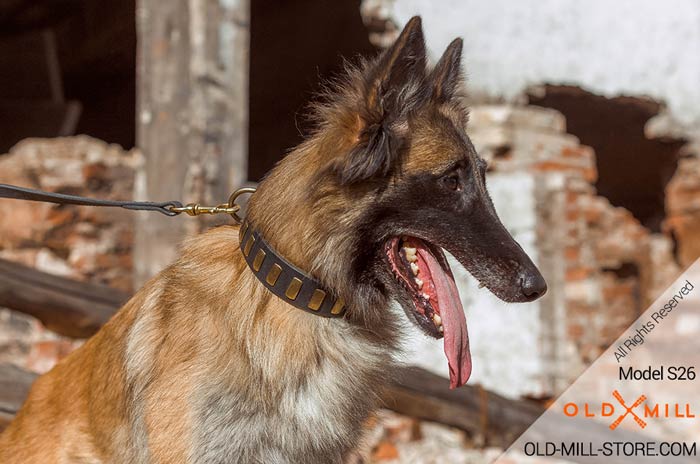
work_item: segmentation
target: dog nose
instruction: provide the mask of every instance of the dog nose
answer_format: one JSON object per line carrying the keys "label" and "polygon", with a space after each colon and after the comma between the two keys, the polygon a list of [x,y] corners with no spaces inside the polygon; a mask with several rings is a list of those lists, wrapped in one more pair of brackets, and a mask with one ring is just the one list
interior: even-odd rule
{"label": "dog nose", "polygon": [[527,301],[532,301],[538,299],[546,293],[547,289],[547,283],[539,272],[525,272],[521,274],[520,282],[522,294],[527,298]]}

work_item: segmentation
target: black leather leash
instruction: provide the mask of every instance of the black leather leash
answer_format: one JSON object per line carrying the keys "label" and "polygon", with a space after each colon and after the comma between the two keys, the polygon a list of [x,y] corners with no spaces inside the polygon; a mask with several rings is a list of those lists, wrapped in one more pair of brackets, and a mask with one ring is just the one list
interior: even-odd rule
{"label": "black leather leash", "polygon": [[241,194],[251,194],[255,192],[255,188],[242,188],[235,191],[227,203],[214,206],[204,206],[193,203],[184,206],[178,200],[158,203],[148,202],[101,200],[78,196],[49,192],[5,184],[0,184],[0,198],[89,206],[108,207],[118,207],[130,210],[155,211],[168,216],[175,216],[184,212],[191,216],[206,214],[229,214],[240,224],[239,235],[240,248],[249,267],[256,277],[268,290],[287,303],[297,308],[322,317],[335,318],[343,317],[345,313],[345,304],[343,300],[324,288],[318,280],[292,264],[274,250],[250,224],[239,216],[240,206],[235,202]]}
{"label": "black leather leash", "polygon": [[48,192],[5,184],[0,184],[0,198],[5,198],[62,204],[82,205],[87,206],[118,207],[130,210],[156,211],[169,216],[175,216],[181,213],[171,208],[183,208],[183,204],[178,201],[172,201],[159,203],[149,202],[118,201],[93,199],[79,196]]}

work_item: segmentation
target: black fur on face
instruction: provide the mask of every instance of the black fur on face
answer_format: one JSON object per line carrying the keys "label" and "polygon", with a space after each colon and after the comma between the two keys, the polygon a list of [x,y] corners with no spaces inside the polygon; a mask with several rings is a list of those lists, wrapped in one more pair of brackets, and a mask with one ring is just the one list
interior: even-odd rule
{"label": "black fur on face", "polygon": [[358,286],[372,286],[385,295],[399,300],[409,316],[414,314],[411,298],[396,280],[386,256],[387,243],[394,237],[416,237],[429,244],[438,259],[444,261],[440,248],[447,250],[478,280],[502,300],[510,302],[532,301],[546,293],[546,283],[536,267],[499,220],[485,185],[485,163],[477,154],[465,131],[466,115],[460,99],[462,42],[459,38],[451,44],[430,74],[425,73],[425,52],[419,20],[410,21],[395,45],[367,72],[366,110],[360,117],[363,124],[357,143],[336,170],[339,184],[352,191],[374,196],[356,226],[359,246],[352,265],[352,275]]}
{"label": "black fur on face", "polygon": [[513,302],[531,301],[543,295],[547,287],[537,268],[501,223],[485,188],[484,177],[486,166],[482,159],[477,158],[469,141],[465,139],[472,154],[456,162],[440,173],[421,173],[403,177],[381,192],[372,208],[366,212],[360,227],[363,242],[359,249],[369,250],[367,254],[358,255],[354,268],[359,278],[363,269],[370,269],[371,273],[360,278],[376,278],[382,282],[385,288],[395,287],[394,278],[386,262],[383,247],[387,240],[396,236],[412,236],[448,251],[481,283],[504,301]]}

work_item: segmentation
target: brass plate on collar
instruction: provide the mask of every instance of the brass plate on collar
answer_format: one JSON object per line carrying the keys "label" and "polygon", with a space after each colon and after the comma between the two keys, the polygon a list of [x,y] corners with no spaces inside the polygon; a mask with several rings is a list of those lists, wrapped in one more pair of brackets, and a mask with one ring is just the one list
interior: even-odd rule
{"label": "brass plate on collar", "polygon": [[282,267],[278,264],[274,264],[268,273],[266,277],[266,281],[269,285],[274,286],[276,283],[282,271]]}
{"label": "brass plate on collar", "polygon": [[263,282],[273,294],[299,309],[311,312],[319,316],[333,318],[342,318],[346,311],[345,303],[342,298],[335,298],[334,294],[323,289],[322,284],[311,276],[296,268],[270,247],[249,222],[243,221],[239,230],[239,248],[244,255],[246,263],[256,278]]}
{"label": "brass plate on collar", "polygon": [[331,310],[331,314],[335,315],[339,314],[343,311],[345,303],[343,299],[344,298],[338,298],[333,306]]}
{"label": "brass plate on collar", "polygon": [[255,241],[255,237],[251,234],[251,235],[249,239],[245,245],[243,251],[243,253],[247,258],[249,254]]}
{"label": "brass plate on collar", "polygon": [[291,300],[295,300],[300,292],[302,285],[302,281],[294,276],[291,281],[284,295]]}
{"label": "brass plate on collar", "polygon": [[320,289],[316,289],[313,294],[308,304],[308,308],[312,310],[317,311],[321,306],[324,300],[326,295],[325,291]]}
{"label": "brass plate on collar", "polygon": [[265,258],[266,254],[264,250],[260,249],[259,249],[254,259],[252,267],[255,272],[259,271]]}

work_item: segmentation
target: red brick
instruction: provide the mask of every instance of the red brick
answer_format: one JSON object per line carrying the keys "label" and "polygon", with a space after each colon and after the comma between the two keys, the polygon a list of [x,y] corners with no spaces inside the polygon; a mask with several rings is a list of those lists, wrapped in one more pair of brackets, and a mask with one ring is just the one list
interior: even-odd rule
{"label": "red brick", "polygon": [[578,247],[574,247],[570,246],[565,248],[564,252],[564,256],[567,261],[578,261],[580,257],[580,248]]}
{"label": "red brick", "polygon": [[592,269],[585,267],[574,267],[576,268],[567,269],[565,277],[566,281],[573,281],[582,280],[588,278],[592,273]]}
{"label": "red brick", "polygon": [[387,441],[383,441],[377,445],[373,453],[373,459],[381,461],[398,459],[399,455],[398,451],[395,445]]}

